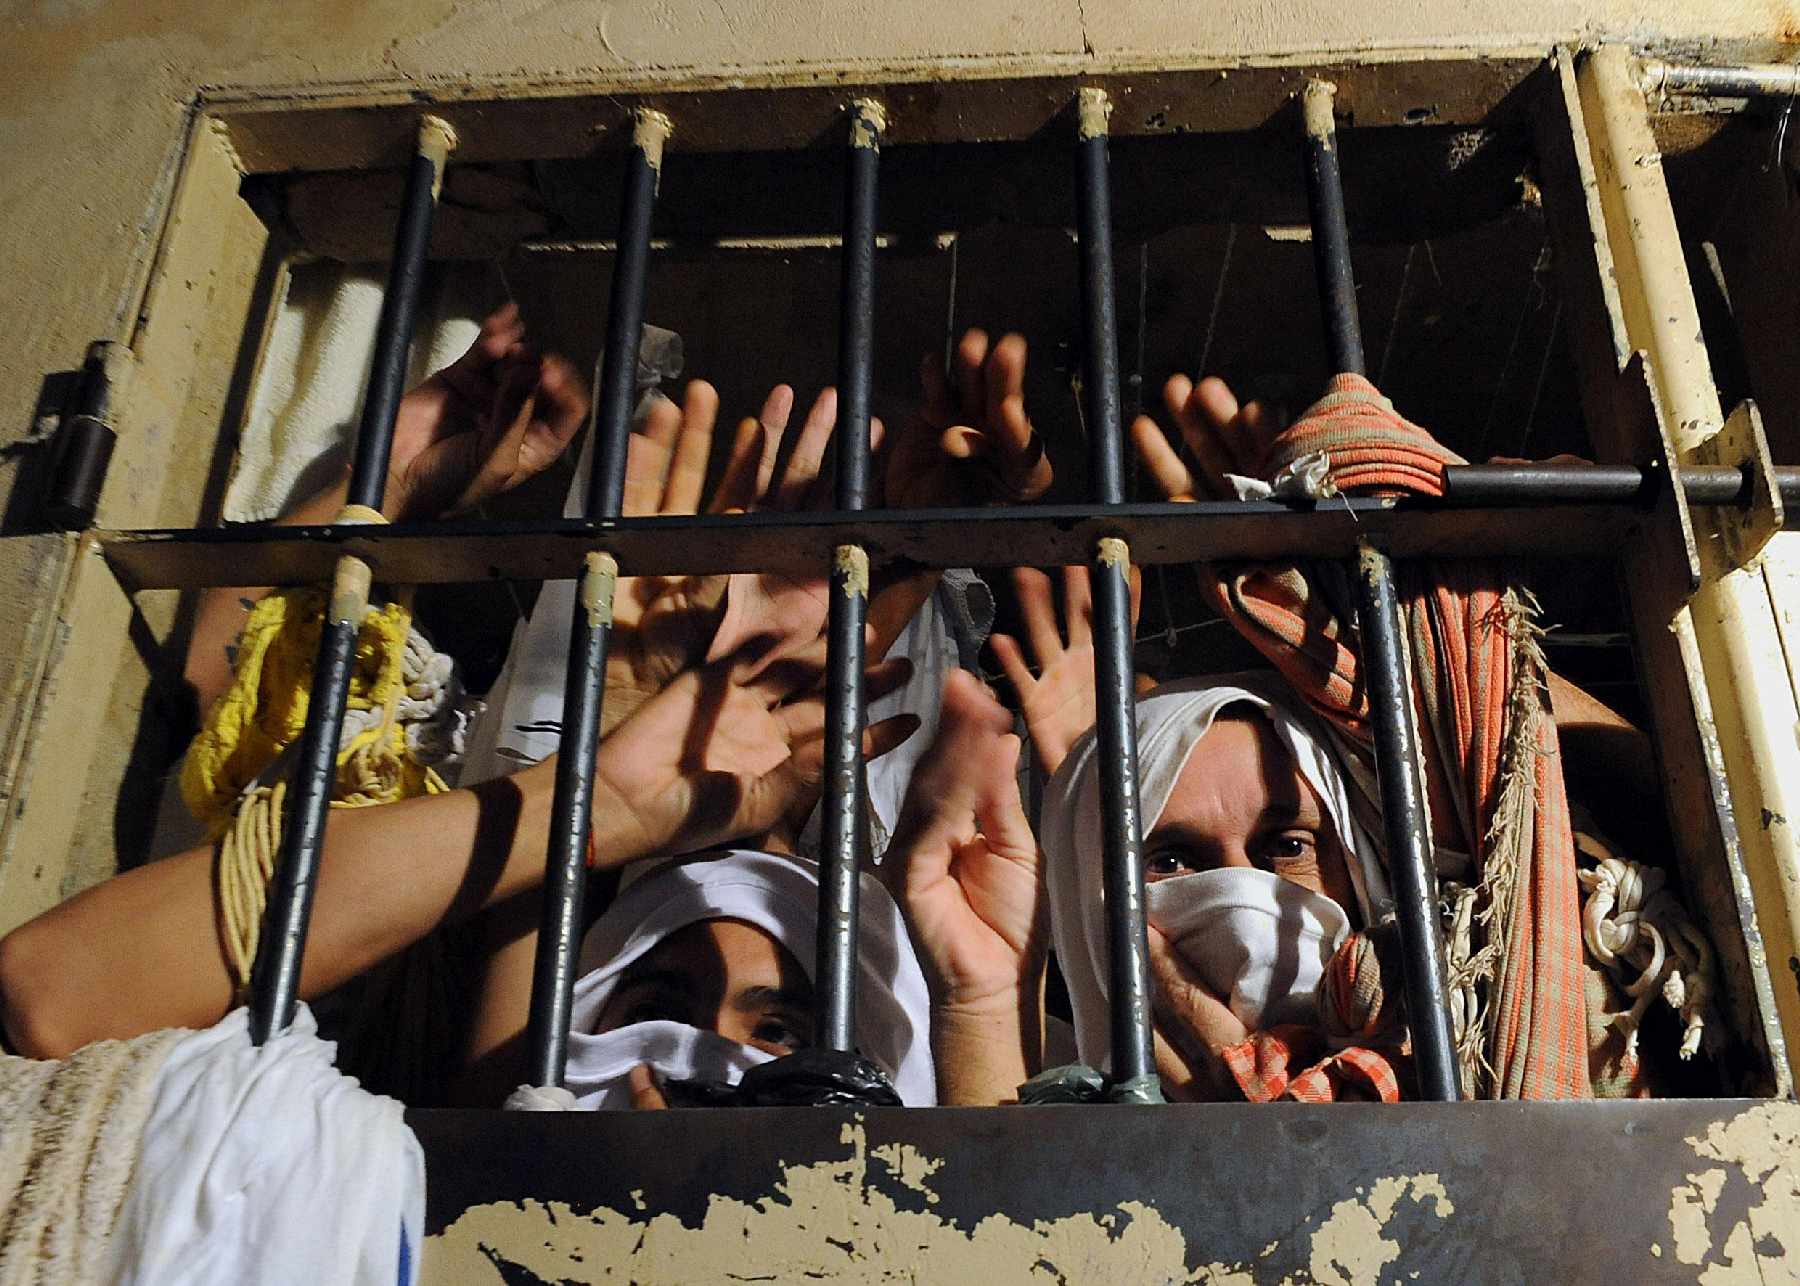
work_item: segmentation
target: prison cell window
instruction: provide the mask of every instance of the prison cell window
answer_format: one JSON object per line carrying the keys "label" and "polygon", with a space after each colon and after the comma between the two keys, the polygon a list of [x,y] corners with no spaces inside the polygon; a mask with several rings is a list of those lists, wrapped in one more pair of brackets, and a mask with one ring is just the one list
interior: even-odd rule
{"label": "prison cell window", "polygon": [[[825,874],[818,920],[819,1045],[841,1053],[853,1052],[857,856],[862,844],[863,629],[869,569],[903,558],[924,566],[1031,561],[1089,565],[1095,579],[1099,736],[1105,780],[1105,887],[1111,947],[1112,1071],[1119,1096],[1141,1100],[1154,1094],[1134,739],[1129,568],[1205,558],[1325,557],[1362,570],[1360,614],[1391,858],[1395,865],[1422,1088],[1428,1098],[1457,1096],[1422,785],[1414,762],[1419,739],[1397,636],[1391,559],[1501,552],[1564,552],[1636,533],[1670,492],[1668,465],[1564,467],[1448,466],[1441,500],[1152,504],[1131,501],[1123,455],[1111,160],[1107,91],[1088,85],[1074,95],[1056,146],[1072,145],[1080,326],[1079,393],[1090,503],[985,510],[867,511],[868,437],[879,359],[874,338],[878,170],[886,121],[876,98],[845,101],[847,200],[840,230],[822,244],[841,246],[837,511],[827,515],[636,520],[619,517],[636,360],[653,249],[651,223],[670,120],[651,108],[637,109],[621,175],[622,214],[606,245],[614,257],[586,516],[570,521],[475,520],[372,532],[351,527],[109,535],[106,550],[122,577],[138,585],[205,583],[219,549],[241,559],[230,576],[278,582],[309,578],[340,564],[365,582],[581,576],[571,628],[566,711],[528,1040],[534,1083],[554,1087],[562,1081],[583,912],[592,762],[598,735],[611,588],[618,575],[832,567]],[[1311,246],[1331,372],[1361,373],[1366,366],[1331,86],[1315,79],[1300,87],[1300,131],[1281,146],[1303,152]],[[371,393],[357,441],[355,497],[380,478],[443,153],[416,163],[406,198]],[[317,791],[294,803],[267,948],[280,962],[259,972],[258,1013],[273,1031],[291,1010],[325,799]],[[1683,463],[1676,472],[1687,504],[1719,507],[1800,494],[1800,470]],[[315,777],[335,740],[343,659],[321,664],[306,742]],[[1149,150],[1181,141],[1130,139],[1132,180]],[[932,148],[904,159],[913,197]],[[1137,255],[1141,298],[1151,262],[1146,236]],[[1403,275],[1386,346],[1400,323],[1407,289]],[[890,253],[919,253],[900,233],[884,242]],[[1142,352],[1146,320],[1127,319]],[[1664,70],[1665,90],[1691,80]]]}

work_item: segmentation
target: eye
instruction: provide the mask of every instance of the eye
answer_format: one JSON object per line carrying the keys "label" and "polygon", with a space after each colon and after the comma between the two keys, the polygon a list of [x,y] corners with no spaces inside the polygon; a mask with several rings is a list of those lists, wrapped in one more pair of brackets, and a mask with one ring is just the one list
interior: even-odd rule
{"label": "eye", "polygon": [[753,1039],[761,1043],[777,1046],[792,1052],[807,1046],[810,1042],[801,1024],[788,1017],[780,1015],[770,1015],[763,1018],[752,1031]]}
{"label": "eye", "polygon": [[1145,869],[1147,877],[1162,878],[1180,873],[1184,868],[1184,864],[1174,852],[1164,849],[1146,856]]}
{"label": "eye", "polygon": [[1311,831],[1293,829],[1271,835],[1263,841],[1261,856],[1264,863],[1276,869],[1316,862],[1317,838]]}

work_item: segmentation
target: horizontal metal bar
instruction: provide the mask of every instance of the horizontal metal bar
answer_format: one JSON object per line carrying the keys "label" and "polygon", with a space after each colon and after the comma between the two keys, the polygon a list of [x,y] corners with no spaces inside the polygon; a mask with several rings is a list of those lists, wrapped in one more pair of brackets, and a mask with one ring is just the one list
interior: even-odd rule
{"label": "horizontal metal bar", "polygon": [[840,544],[860,544],[875,565],[932,567],[1084,564],[1102,535],[1128,539],[1138,564],[1293,557],[1351,557],[1361,537],[1380,538],[1394,555],[1590,557],[1635,535],[1647,516],[1638,504],[1560,505],[1555,523],[1545,523],[1543,508],[1463,506],[1410,498],[1402,500],[1336,498],[1305,509],[1270,501],[1041,506],[995,509],[882,510],[856,514],[763,514],[585,521],[465,522],[384,526],[273,526],[96,532],[93,538],[128,591],[231,585],[313,584],[329,576],[340,551],[368,560],[381,582],[412,584],[577,578],[589,550],[612,552],[627,576],[769,571],[816,575]]}
{"label": "horizontal metal bar", "polygon": [[[1448,466],[1445,472],[1446,501],[1458,505],[1604,503],[1652,503],[1664,476],[1659,472],[1629,465],[1508,465]],[[1689,505],[1750,505],[1754,479],[1745,469],[1728,466],[1682,466],[1680,476]],[[1774,477],[1784,502],[1800,505],[1800,468],[1776,468]]]}
{"label": "horizontal metal bar", "polygon": [[1643,63],[1642,84],[1652,103],[1660,96],[1697,96],[1719,98],[1800,98],[1800,64],[1756,64],[1733,66],[1715,66],[1670,63],[1652,60]]}

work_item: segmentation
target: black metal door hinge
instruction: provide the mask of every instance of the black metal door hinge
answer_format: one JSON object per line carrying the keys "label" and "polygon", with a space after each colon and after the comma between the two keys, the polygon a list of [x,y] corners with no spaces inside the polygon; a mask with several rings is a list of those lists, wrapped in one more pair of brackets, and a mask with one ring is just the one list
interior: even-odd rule
{"label": "black metal door hinge", "polygon": [[65,530],[83,530],[93,522],[115,445],[114,406],[130,367],[131,353],[125,344],[104,340],[90,343],[74,396],[52,440],[42,510],[50,525]]}

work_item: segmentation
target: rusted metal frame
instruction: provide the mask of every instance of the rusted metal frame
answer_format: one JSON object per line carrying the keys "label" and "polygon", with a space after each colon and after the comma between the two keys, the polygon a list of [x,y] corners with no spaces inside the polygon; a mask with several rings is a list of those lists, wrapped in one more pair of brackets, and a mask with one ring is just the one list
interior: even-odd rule
{"label": "rusted metal frame", "polygon": [[1732,800],[1688,599],[1701,580],[1699,551],[1682,481],[1685,471],[1670,434],[1670,422],[1626,324],[1619,277],[1590,131],[1577,83],[1575,50],[1560,49],[1546,66],[1536,104],[1534,127],[1539,173],[1578,365],[1584,414],[1599,459],[1650,466],[1674,478],[1636,539],[1617,545],[1645,693],[1649,701],[1676,852],[1684,882],[1697,899],[1722,967],[1725,989],[1743,1043],[1728,1051],[1723,1068],[1740,1090],[1787,1095],[1793,1083],[1743,842]]}
{"label": "rusted metal frame", "polygon": [[[709,1277],[788,1282],[809,1268],[901,1276],[930,1262],[943,1280],[1006,1280],[1040,1273],[1072,1281],[1673,1282],[1741,1273],[1753,1281],[1785,1281],[1795,1233],[1777,1214],[1794,1170],[1776,1141],[1800,1129],[1800,1107],[1738,1099],[1438,1103],[1178,1104],[1084,1112],[1055,1107],[706,1111],[519,1114],[437,1109],[406,1113],[426,1156],[426,1264],[446,1280],[592,1279],[597,1245],[608,1248],[604,1267],[620,1278],[667,1280],[671,1260],[720,1266]],[[1708,1169],[1725,1194],[1704,1207],[1695,1171]],[[1135,1237],[1093,1232],[1129,1216]]]}
{"label": "rusted metal frame", "polygon": [[[1108,943],[1109,1065],[1108,1097],[1115,1102],[1162,1102],[1153,1053],[1150,982],[1138,775],[1129,580],[1131,553],[1126,540],[1106,535],[1084,553],[1092,581],[1095,657],[1096,735],[1100,753],[1101,790],[1102,888]],[[1101,506],[1123,505],[1126,493],[1115,309],[1111,202],[1107,149],[1112,102],[1104,90],[1088,86],[1077,93],[1076,190],[1083,338],[1081,397],[1093,499]]]}
{"label": "rusted metal frame", "polygon": [[[826,749],[826,774],[821,819],[821,858],[816,950],[814,1046],[834,1052],[856,1053],[856,986],[858,971],[859,863],[866,839],[863,740],[866,712],[863,676],[869,592],[869,559],[861,546],[847,541],[834,548],[829,578]],[[870,476],[870,407],[873,364],[875,250],[881,134],[886,121],[879,103],[860,98],[850,103],[840,308],[836,496],[841,513],[858,513],[868,506]]]}
{"label": "rusted metal frame", "polygon": [[[1788,820],[1800,811],[1800,746],[1793,734],[1799,701],[1790,683],[1770,590],[1759,566],[1740,567],[1733,559],[1733,542],[1712,513],[1692,514],[1702,577],[1687,605],[1751,882],[1765,943],[1778,960],[1792,961],[1800,949],[1800,838]],[[1647,369],[1681,463],[1710,462],[1724,421],[1657,145],[1632,54],[1620,47],[1602,47],[1578,66],[1577,85],[1593,152],[1603,214],[1612,240],[1622,316],[1630,343],[1648,354]],[[1781,969],[1772,979],[1781,1026],[1791,1036],[1800,1032],[1800,975]],[[1790,1076],[1798,1049],[1789,1041]]]}
{"label": "rusted metal frame", "polygon": [[[1359,592],[1357,619],[1363,674],[1367,688],[1389,872],[1402,948],[1406,1004],[1419,1096],[1430,1101],[1453,1101],[1462,1097],[1438,900],[1430,821],[1403,620],[1391,557],[1368,538],[1359,545],[1355,579]],[[1364,374],[1364,360],[1341,179],[1334,113],[1335,87],[1316,79],[1302,90],[1304,144],[1320,302],[1334,372]]]}
{"label": "rusted metal frame", "polygon": [[[555,778],[540,927],[536,944],[526,1048],[531,1085],[560,1089],[565,1077],[574,986],[578,973],[592,824],[593,791],[618,562],[610,553],[590,550],[584,556],[570,627],[562,727]],[[645,304],[650,233],[664,144],[672,129],[669,119],[659,113],[643,112],[635,122],[631,160],[621,198],[621,248],[613,274],[600,387],[595,405],[593,458],[585,511],[590,521],[615,519],[622,511],[636,368]]]}
{"label": "rusted metal frame", "polygon": [[[298,743],[278,857],[252,975],[250,1035],[260,1045],[287,1028],[296,1010],[313,899],[336,774],[338,753],[357,640],[369,602],[372,568],[353,553],[341,552],[336,561],[310,685],[305,726]],[[341,523],[380,523],[397,412],[404,389],[406,361],[423,282],[427,244],[444,168],[456,137],[442,121],[427,116],[419,123],[377,332],[369,382],[353,451],[351,473]]]}

